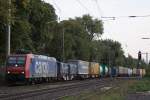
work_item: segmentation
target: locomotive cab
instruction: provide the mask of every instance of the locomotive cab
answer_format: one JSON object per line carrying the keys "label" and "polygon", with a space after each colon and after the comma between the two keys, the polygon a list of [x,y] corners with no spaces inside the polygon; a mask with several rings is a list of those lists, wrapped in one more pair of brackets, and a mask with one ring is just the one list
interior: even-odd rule
{"label": "locomotive cab", "polygon": [[20,81],[24,81],[25,79],[25,71],[26,59],[26,55],[12,55],[8,57],[6,67],[6,79],[9,83],[11,81],[15,82]]}

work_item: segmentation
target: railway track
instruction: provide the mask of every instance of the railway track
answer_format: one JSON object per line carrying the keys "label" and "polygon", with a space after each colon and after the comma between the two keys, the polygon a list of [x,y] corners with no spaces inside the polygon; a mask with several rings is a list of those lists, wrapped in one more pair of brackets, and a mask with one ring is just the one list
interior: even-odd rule
{"label": "railway track", "polygon": [[10,94],[14,94],[15,92],[15,94],[24,92],[33,91],[41,89],[52,88],[54,88],[62,86],[66,86],[80,83],[81,82],[87,82],[92,81],[94,80],[87,79],[82,81],[81,80],[77,80],[67,81],[53,82],[48,83],[44,83],[32,85],[27,85],[19,84],[8,86],[6,85],[0,86],[0,96],[3,95]]}
{"label": "railway track", "polygon": [[82,91],[95,88],[100,88],[105,86],[111,83],[113,81],[109,79],[106,79],[102,80],[96,79],[98,80],[88,81],[87,82],[81,81],[81,83],[71,84],[73,85],[62,86],[54,88],[40,89],[38,90],[25,92],[19,93],[10,94],[6,95],[2,95],[0,96],[0,100],[27,100],[25,99],[30,100],[30,99],[33,100],[34,97],[34,100],[37,100],[37,98],[46,99],[46,98],[44,97],[48,97],[47,99],[59,99],[61,97],[68,95],[72,95],[80,93]]}

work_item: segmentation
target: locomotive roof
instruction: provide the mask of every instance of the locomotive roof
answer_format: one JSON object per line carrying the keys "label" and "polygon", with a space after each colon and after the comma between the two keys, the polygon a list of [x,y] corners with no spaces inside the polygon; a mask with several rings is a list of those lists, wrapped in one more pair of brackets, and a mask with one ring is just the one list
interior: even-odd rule
{"label": "locomotive roof", "polygon": [[56,58],[52,57],[44,56],[46,55],[41,55],[29,54],[13,54],[9,56],[25,56],[32,55],[32,59],[33,58],[43,59],[56,61]]}

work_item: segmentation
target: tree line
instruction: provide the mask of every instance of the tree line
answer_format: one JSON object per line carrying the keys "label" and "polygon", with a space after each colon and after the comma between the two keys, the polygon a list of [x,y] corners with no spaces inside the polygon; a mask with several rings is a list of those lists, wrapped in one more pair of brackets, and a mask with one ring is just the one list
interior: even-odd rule
{"label": "tree line", "polygon": [[[41,54],[56,57],[60,61],[65,61],[68,59],[79,59],[89,61],[94,61],[112,66],[119,65],[129,67],[137,67],[137,59],[132,58],[131,56],[127,57],[124,56],[124,52],[119,42],[110,39],[102,40],[100,38],[103,33],[103,24],[102,20],[96,19],[89,15],[84,15],[81,17],[77,17],[73,19],[72,18],[58,22],[54,7],[52,5],[41,0],[13,0],[10,7],[7,0],[0,0],[0,61],[2,64],[5,60],[6,48],[7,26],[9,18],[11,21],[11,53],[15,53],[19,49],[31,50],[35,54]],[[8,17],[8,12],[9,6],[11,9],[11,18]],[[144,64],[144,62],[141,63]]]}

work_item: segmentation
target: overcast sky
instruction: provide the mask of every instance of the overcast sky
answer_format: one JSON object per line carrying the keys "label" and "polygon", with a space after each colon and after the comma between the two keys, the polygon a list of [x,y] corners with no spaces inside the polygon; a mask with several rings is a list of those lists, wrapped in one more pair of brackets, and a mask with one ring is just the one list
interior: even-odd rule
{"label": "overcast sky", "polygon": [[[143,52],[149,52],[150,54],[150,40],[143,40],[140,38],[145,37],[150,37],[150,17],[138,17],[134,18],[124,17],[127,16],[133,16],[131,15],[141,16],[150,15],[150,0],[43,0],[53,5],[56,10],[56,14],[60,17],[60,20],[77,17],[77,16],[81,16],[84,14],[89,14],[95,18],[101,19],[101,16],[113,16],[118,18],[115,20],[109,20],[103,21],[104,23],[104,33],[102,37],[102,39],[107,39],[105,38],[112,39],[118,41],[122,44],[122,47],[125,52],[125,55],[129,54],[136,58],[137,58],[137,54],[140,49]],[[145,55],[143,55],[143,58],[145,58]]]}

